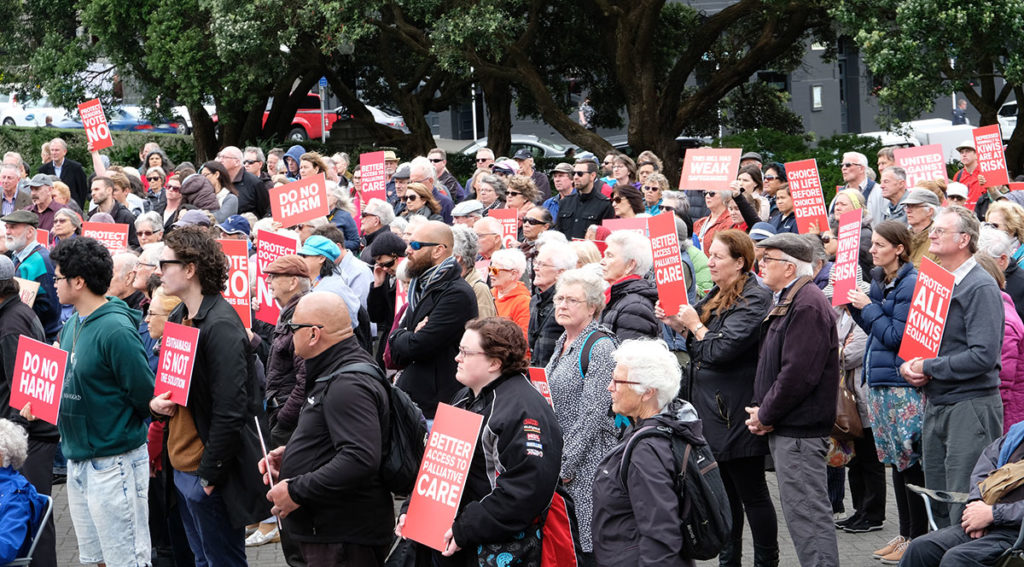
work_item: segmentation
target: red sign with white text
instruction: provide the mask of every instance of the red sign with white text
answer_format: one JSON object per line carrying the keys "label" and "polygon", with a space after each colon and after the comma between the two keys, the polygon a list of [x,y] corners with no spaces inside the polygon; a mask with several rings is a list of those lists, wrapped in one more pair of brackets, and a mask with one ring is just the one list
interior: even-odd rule
{"label": "red sign with white text", "polygon": [[551,395],[550,388],[547,380],[545,368],[535,367],[529,367],[529,379],[533,385],[549,403],[553,409],[553,399]]}
{"label": "red sign with white text", "polygon": [[[1008,173],[1003,144],[999,124],[993,124],[988,126],[977,128],[972,131],[977,155],[978,166],[974,172],[985,178],[984,187],[1006,185],[1009,181]],[[968,204],[972,210],[981,192],[977,196],[969,195]]]}
{"label": "red sign with white text", "polygon": [[653,256],[653,265],[658,293],[662,308],[667,316],[676,315],[679,311],[680,307],[688,303],[679,241],[674,220],[674,215],[669,211],[647,219],[650,232],[650,240]]}
{"label": "red sign with white text", "polygon": [[630,218],[624,218],[606,219],[602,221],[602,226],[606,227],[610,232],[614,232],[622,230],[632,231],[637,233],[644,237],[648,237],[648,217],[634,217]]}
{"label": "red sign with white text", "polygon": [[364,199],[364,202],[369,202],[370,199],[375,198],[386,201],[386,188],[387,178],[385,166],[385,151],[372,152],[360,154],[360,193]]}
{"label": "red sign with white text", "polygon": [[155,379],[155,388],[154,395],[157,396],[166,392],[171,392],[170,400],[184,407],[187,403],[199,334],[200,329],[170,322],[166,322],[161,342],[159,363]]}
{"label": "red sign with white text", "polygon": [[413,491],[410,497],[405,525],[401,535],[439,551],[445,550],[444,534],[452,527],[467,479],[483,417],[478,414],[440,403],[437,408],[435,419]]}
{"label": "red sign with white text", "polygon": [[107,248],[111,255],[127,251],[128,247],[128,237],[129,225],[120,223],[109,223],[83,222],[82,227],[82,236],[96,239]]}
{"label": "red sign with white text", "polygon": [[260,229],[257,233],[256,245],[257,249],[256,259],[257,265],[257,304],[256,319],[276,326],[280,313],[280,307],[270,292],[268,279],[263,270],[278,257],[296,253],[298,249],[298,242],[293,238]]}
{"label": "red sign with white text", "polygon": [[68,355],[66,351],[20,335],[18,342],[10,394],[10,407],[20,410],[28,403],[32,403],[31,412],[34,416],[56,426],[59,412]]}
{"label": "red sign with white text", "polygon": [[898,356],[906,361],[918,357],[927,359],[936,357],[939,350],[955,281],[954,275],[928,258],[923,257],[913,295],[913,301],[910,308]]}
{"label": "red sign with white text", "polygon": [[36,242],[45,247],[49,247],[49,237],[50,231],[43,229],[36,229]]}
{"label": "red sign with white text", "polygon": [[250,292],[248,259],[249,261],[247,242],[243,240],[218,240],[229,261],[229,274],[225,289],[222,293],[223,297],[233,306],[247,329],[252,327],[252,319],[250,305]]}
{"label": "red sign with white text", "polygon": [[837,306],[849,303],[848,293],[856,288],[858,258],[860,247],[860,237],[863,209],[855,209],[846,212],[840,218],[838,234],[838,246],[833,271],[833,288],[832,305]]}
{"label": "red sign with white text", "polygon": [[517,240],[518,232],[518,224],[517,211],[514,209],[495,209],[488,212],[488,216],[496,219],[500,221],[502,225],[502,239],[504,248],[512,248]]}
{"label": "red sign with white text", "polygon": [[730,183],[736,179],[742,150],[731,148],[691,148],[686,150],[683,168],[679,185],[679,189],[690,190],[697,190],[716,191],[729,189]]}
{"label": "red sign with white text", "polygon": [[329,212],[326,183],[326,178],[323,173],[318,175],[297,180],[282,186],[271,189],[269,193],[271,203],[273,219],[285,227],[292,227],[315,218],[328,216]]}
{"label": "red sign with white text", "polygon": [[906,183],[907,187],[913,187],[920,181],[947,180],[947,171],[941,144],[932,144],[923,146],[904,148],[895,148],[894,153],[896,165],[906,171],[907,178]]}
{"label": "red sign with white text", "polygon": [[111,147],[113,144],[112,136],[100,102],[97,98],[80,104],[78,106],[80,117],[87,136],[87,142],[91,142],[93,150],[101,150]]}
{"label": "red sign with white text", "polygon": [[816,222],[820,230],[824,231],[828,228],[827,211],[823,196],[822,189],[815,158],[801,161],[785,163],[785,168],[799,233],[804,234],[808,233],[811,224]]}

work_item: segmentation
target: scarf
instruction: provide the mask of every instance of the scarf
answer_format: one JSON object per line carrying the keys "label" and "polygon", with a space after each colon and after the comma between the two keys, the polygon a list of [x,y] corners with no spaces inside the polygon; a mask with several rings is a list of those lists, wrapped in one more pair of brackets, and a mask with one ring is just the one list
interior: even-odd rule
{"label": "scarf", "polygon": [[1006,435],[1000,451],[997,464],[997,468],[1006,464],[1009,460],[1013,453],[1024,439],[1024,420],[1011,426]]}
{"label": "scarf", "polygon": [[449,256],[439,264],[429,269],[420,276],[412,279],[410,283],[408,297],[408,307],[407,312],[411,313],[415,311],[417,305],[426,292],[435,284],[439,281],[451,270],[456,268],[457,266],[454,256]]}

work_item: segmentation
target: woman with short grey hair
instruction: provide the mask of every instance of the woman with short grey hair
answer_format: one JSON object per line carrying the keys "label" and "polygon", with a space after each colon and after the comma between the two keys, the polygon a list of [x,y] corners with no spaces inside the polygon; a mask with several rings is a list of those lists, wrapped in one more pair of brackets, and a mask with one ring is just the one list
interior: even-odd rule
{"label": "woman with short grey hair", "polygon": [[0,564],[5,565],[17,558],[26,555],[30,542],[30,525],[33,532],[40,529],[40,521],[46,507],[46,497],[38,494],[35,488],[17,469],[21,468],[27,457],[28,436],[24,428],[7,419],[0,419],[0,523],[3,527],[3,532],[0,536]]}
{"label": "woman with short grey hair", "polygon": [[162,218],[160,214],[154,211],[149,211],[139,216],[134,223],[140,246],[153,242],[158,242],[162,240],[164,228]]}
{"label": "woman with short grey hair", "polygon": [[645,237],[631,231],[616,231],[605,240],[607,245],[601,264],[605,281],[611,286],[606,307],[600,320],[621,339],[640,338],[654,338],[659,336],[659,324],[654,315],[654,305],[658,298],[657,289],[653,282],[644,278],[653,266],[653,259],[650,241]]}
{"label": "woman with short grey hair", "polygon": [[476,270],[475,263],[479,248],[479,240],[475,232],[467,226],[457,224],[452,226],[453,242],[453,255],[461,268],[464,280],[472,287],[477,300],[478,318],[495,317],[497,313],[493,295],[482,275]]}

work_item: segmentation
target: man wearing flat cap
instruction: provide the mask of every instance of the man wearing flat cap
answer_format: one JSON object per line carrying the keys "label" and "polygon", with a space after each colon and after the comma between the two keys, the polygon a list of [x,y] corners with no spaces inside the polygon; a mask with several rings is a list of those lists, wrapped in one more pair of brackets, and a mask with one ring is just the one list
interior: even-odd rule
{"label": "man wearing flat cap", "polygon": [[747,425],[752,433],[767,436],[776,467],[783,513],[801,565],[839,565],[835,531],[826,528],[833,520],[826,487],[826,455],[829,437],[834,422],[839,373],[838,343],[835,314],[822,292],[812,282],[813,249],[803,237],[788,232],[764,239],[757,244],[765,252],[760,262],[764,284],[773,292],[775,305],[762,325],[759,357],[754,386],[754,407],[749,407]]}
{"label": "man wearing flat cap", "polygon": [[40,284],[35,302],[32,307],[42,323],[48,341],[54,340],[61,329],[60,316],[61,309],[57,297],[54,285],[54,268],[48,249],[36,242],[36,229],[40,219],[34,212],[19,210],[0,218],[6,225],[6,245],[17,272],[17,277]]}
{"label": "man wearing flat cap", "polygon": [[37,174],[31,178],[28,183],[31,193],[31,198],[32,204],[24,209],[37,214],[39,219],[38,229],[49,231],[52,230],[55,212],[66,206],[56,201],[52,198],[53,192],[53,182],[51,176],[44,174]]}

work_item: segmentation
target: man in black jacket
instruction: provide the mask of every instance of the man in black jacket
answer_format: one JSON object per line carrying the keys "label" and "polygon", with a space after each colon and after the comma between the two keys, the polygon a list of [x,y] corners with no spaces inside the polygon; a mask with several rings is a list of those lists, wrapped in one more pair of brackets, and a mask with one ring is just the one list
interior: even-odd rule
{"label": "man in black jacket", "polygon": [[238,214],[249,212],[253,213],[259,219],[270,215],[270,208],[269,193],[264,183],[257,177],[247,171],[243,166],[243,154],[239,148],[232,146],[226,146],[217,156],[216,161],[221,162],[231,176],[233,184],[238,194]]}
{"label": "man in black jacket", "polygon": [[389,410],[387,393],[379,380],[362,372],[338,371],[354,362],[372,364],[372,359],[355,338],[344,302],[336,295],[326,292],[314,292],[300,298],[290,322],[296,355],[305,358],[310,387],[295,430],[287,445],[270,452],[271,471],[277,481],[266,496],[275,504],[271,511],[282,519],[284,529],[298,544],[309,567],[340,565],[382,565],[392,538],[394,508],[390,492],[382,485],[379,476],[385,425]]}
{"label": "man in black jacket", "polygon": [[556,229],[561,232],[570,240],[574,238],[584,238],[588,227],[593,224],[599,225],[603,219],[615,217],[611,201],[596,188],[595,183],[597,176],[597,164],[591,160],[582,159],[577,161],[573,167],[573,182],[576,192],[563,198],[560,203]]}
{"label": "man in black jacket", "polygon": [[66,158],[67,150],[66,142],[60,138],[54,138],[50,143],[51,161],[41,166],[39,173],[57,176],[60,180],[68,186],[72,197],[84,211],[89,196],[89,188],[83,167],[79,162]]}
{"label": "man in black jacket", "polygon": [[396,385],[408,393],[421,409],[428,420],[432,421],[439,401],[449,402],[461,386],[455,379],[458,338],[463,334],[465,323],[478,315],[476,296],[470,286],[462,277],[462,271],[452,254],[453,236],[450,226],[438,221],[431,221],[416,228],[406,251],[408,273],[412,278],[409,287],[407,308],[400,325],[391,334],[388,340],[392,362],[405,369]]}
{"label": "man in black jacket", "polygon": [[95,207],[89,215],[90,219],[100,212],[110,214],[116,223],[128,225],[128,246],[134,249],[139,249],[140,247],[135,226],[135,216],[123,205],[113,197],[115,185],[112,179],[108,177],[97,177],[92,180],[91,189],[92,201]]}

